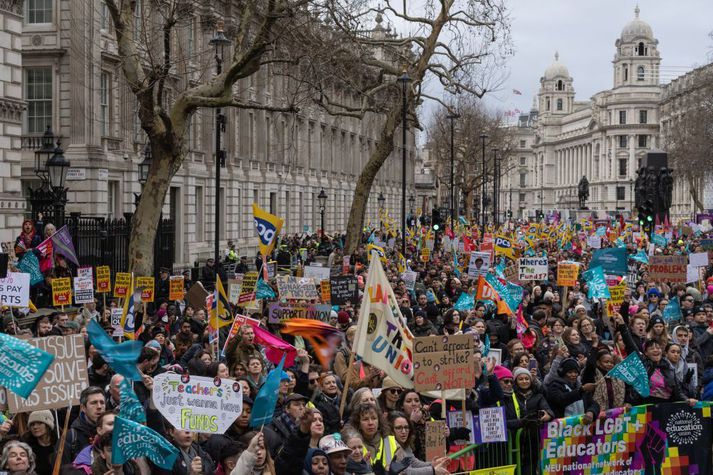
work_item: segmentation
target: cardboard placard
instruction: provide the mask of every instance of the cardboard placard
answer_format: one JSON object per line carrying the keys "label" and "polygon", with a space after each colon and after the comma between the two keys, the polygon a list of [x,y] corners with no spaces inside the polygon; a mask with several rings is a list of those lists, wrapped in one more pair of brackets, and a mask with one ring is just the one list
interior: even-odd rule
{"label": "cardboard placard", "polygon": [[30,274],[24,273],[8,272],[7,277],[0,280],[0,306],[17,307],[27,307],[29,304],[30,290]]}
{"label": "cardboard placard", "polygon": [[237,274],[235,279],[228,279],[228,299],[231,303],[236,304],[239,300],[240,295],[242,287],[242,283],[244,275],[242,274]]}
{"label": "cardboard placard", "polygon": [[94,289],[93,280],[91,276],[87,277],[74,277],[74,299],[76,304],[80,304],[91,303],[94,301]]}
{"label": "cardboard placard", "polygon": [[318,300],[320,296],[317,290],[313,279],[305,277],[300,278],[291,276],[277,276],[277,282],[279,295],[281,299],[293,300]]}
{"label": "cardboard placard", "polygon": [[132,277],[130,273],[118,272],[115,276],[114,293],[114,297],[121,298],[126,298],[128,295],[129,288],[131,284],[131,279]]}
{"label": "cardboard placard", "polygon": [[649,282],[659,282],[686,283],[687,275],[687,269],[688,261],[687,256],[679,255],[655,255],[650,257],[649,264]]}
{"label": "cardboard placard", "polygon": [[468,270],[468,277],[475,278],[480,275],[486,275],[491,265],[491,254],[488,252],[471,252],[469,261]]}
{"label": "cardboard placard", "polygon": [[175,428],[191,432],[214,434],[223,434],[241,414],[243,409],[243,400],[242,387],[238,382],[231,379],[212,378],[177,374],[173,373],[162,373],[154,377],[154,388],[152,394],[153,403],[158,410]]}
{"label": "cardboard placard", "polygon": [[518,278],[520,281],[541,280],[546,280],[548,275],[548,257],[526,257],[518,259]]}
{"label": "cardboard placard", "polygon": [[359,293],[357,280],[356,276],[348,275],[346,276],[335,276],[329,280],[330,288],[330,300],[333,305],[344,305],[349,302],[357,306],[359,299]]}
{"label": "cardboard placard", "polygon": [[81,391],[87,387],[87,373],[84,340],[82,335],[55,336],[29,339],[28,343],[55,356],[52,362],[38,384],[26,400],[7,390],[8,407],[12,413],[28,412],[47,409],[66,408],[71,400],[73,406],[78,404]]}
{"label": "cardboard placard", "polygon": [[280,323],[293,318],[303,318],[319,320],[324,322],[328,322],[331,311],[331,306],[327,304],[305,305],[287,305],[274,302],[268,307],[269,315],[269,323]]}
{"label": "cardboard placard", "polygon": [[72,301],[72,287],[71,278],[67,277],[63,278],[56,278],[52,279],[52,294],[53,306],[58,306],[71,305]]}
{"label": "cardboard placard", "polygon": [[93,280],[93,268],[91,267],[79,267],[77,270],[77,277],[85,277]]}
{"label": "cardboard placard", "polygon": [[475,379],[472,360],[474,341],[472,334],[464,335],[451,335],[420,337],[414,338],[413,355],[414,381],[417,392],[423,391],[468,388],[473,386]]}
{"label": "cardboard placard", "polygon": [[169,301],[184,300],[184,275],[178,276],[170,276],[169,281]]}
{"label": "cardboard placard", "polygon": [[330,270],[328,267],[309,265],[304,267],[304,271],[303,276],[306,278],[312,278],[316,282],[320,282],[324,280],[329,280],[330,276]]}
{"label": "cardboard placard", "polygon": [[136,287],[142,289],[141,294],[141,302],[154,302],[154,296],[155,282],[154,277],[136,277]]}
{"label": "cardboard placard", "polygon": [[109,266],[98,266],[96,269],[96,293],[106,293],[111,292],[111,274]]}
{"label": "cardboard placard", "polygon": [[401,274],[401,278],[404,282],[407,289],[411,291],[415,290],[415,286],[418,275],[416,271],[410,271],[408,270]]}
{"label": "cardboard placard", "polygon": [[577,263],[567,262],[559,262],[557,269],[557,285],[564,287],[573,287],[576,283],[578,279],[579,270],[579,266]]}
{"label": "cardboard placard", "polygon": [[258,272],[247,272],[243,277],[238,304],[242,305],[256,300],[256,295],[255,288],[257,283],[258,277]]}
{"label": "cardboard placard", "polygon": [[475,443],[482,444],[496,442],[503,442],[507,441],[507,431],[505,409],[504,407],[491,407],[487,408],[481,408],[478,415],[474,420]]}
{"label": "cardboard placard", "polygon": [[427,421],[425,427],[425,445],[426,461],[430,462],[437,458],[445,456],[446,452],[446,433],[447,427],[445,421]]}
{"label": "cardboard placard", "polygon": [[328,280],[322,280],[320,283],[321,298],[323,303],[330,303],[331,301],[331,288],[330,281]]}
{"label": "cardboard placard", "polygon": [[205,299],[209,294],[204,288],[200,282],[195,282],[188,291],[186,295],[186,299],[188,302],[195,310],[200,309],[205,309]]}

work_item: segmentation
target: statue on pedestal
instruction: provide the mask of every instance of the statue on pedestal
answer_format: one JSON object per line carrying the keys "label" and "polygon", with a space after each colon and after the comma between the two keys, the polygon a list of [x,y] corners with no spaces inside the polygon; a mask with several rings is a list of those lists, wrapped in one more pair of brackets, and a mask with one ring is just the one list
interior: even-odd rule
{"label": "statue on pedestal", "polygon": [[589,183],[585,175],[583,175],[578,185],[578,193],[579,205],[580,209],[585,210],[587,209],[586,202],[589,197]]}

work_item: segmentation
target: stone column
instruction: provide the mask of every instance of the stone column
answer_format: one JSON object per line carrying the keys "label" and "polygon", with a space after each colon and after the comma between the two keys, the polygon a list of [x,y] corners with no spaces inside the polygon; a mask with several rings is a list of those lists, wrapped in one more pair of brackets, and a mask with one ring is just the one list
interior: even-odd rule
{"label": "stone column", "polygon": [[22,88],[23,73],[22,68],[21,41],[23,0],[6,0],[0,2],[0,242],[14,241],[20,231],[26,204],[21,192],[21,150],[22,116],[25,106],[23,99]]}

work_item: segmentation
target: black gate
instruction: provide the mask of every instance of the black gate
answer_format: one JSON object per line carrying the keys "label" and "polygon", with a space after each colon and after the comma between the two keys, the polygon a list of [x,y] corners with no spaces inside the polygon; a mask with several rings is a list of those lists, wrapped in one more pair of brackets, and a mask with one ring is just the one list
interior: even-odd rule
{"label": "black gate", "polygon": [[[94,267],[102,265],[109,265],[113,272],[128,272],[129,265],[128,252],[131,229],[131,216],[127,214],[126,218],[112,219],[107,219],[103,217],[83,216],[79,213],[72,213],[67,221],[80,265]],[[175,226],[173,220],[161,218],[154,243],[154,275],[157,275],[161,267],[172,269],[173,265],[175,246]]]}

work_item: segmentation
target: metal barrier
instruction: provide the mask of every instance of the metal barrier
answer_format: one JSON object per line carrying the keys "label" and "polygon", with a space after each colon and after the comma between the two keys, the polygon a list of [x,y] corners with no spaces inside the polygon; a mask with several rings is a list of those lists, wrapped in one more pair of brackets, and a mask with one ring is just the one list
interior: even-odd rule
{"label": "metal barrier", "polygon": [[539,438],[537,430],[519,429],[514,432],[509,432],[507,442],[480,444],[473,444],[465,447],[457,452],[447,455],[453,460],[459,461],[457,472],[451,471],[452,475],[468,474],[472,470],[486,469],[512,465],[516,466],[515,475],[535,475],[539,473]]}

